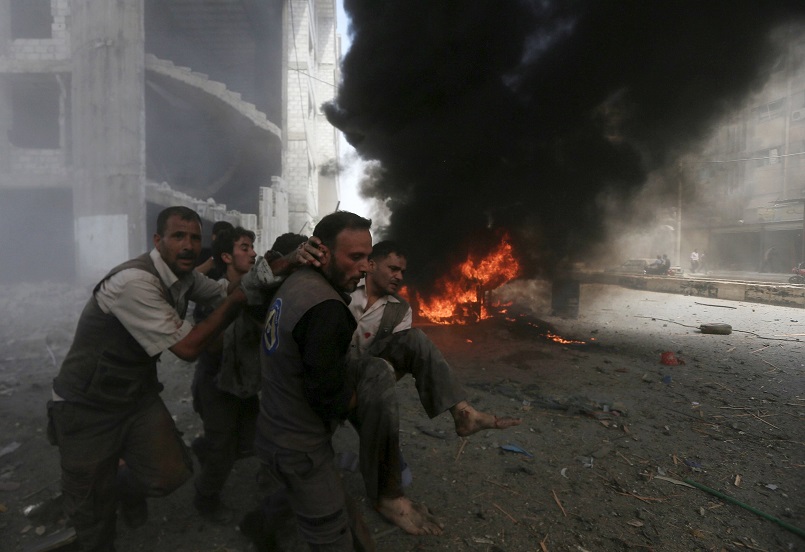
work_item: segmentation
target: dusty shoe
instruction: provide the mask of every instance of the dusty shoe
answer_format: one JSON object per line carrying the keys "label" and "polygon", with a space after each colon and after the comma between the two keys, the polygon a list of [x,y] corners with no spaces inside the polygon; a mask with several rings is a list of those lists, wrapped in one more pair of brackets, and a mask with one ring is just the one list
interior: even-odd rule
{"label": "dusty shoe", "polygon": [[202,518],[212,523],[219,525],[227,525],[231,524],[235,516],[234,511],[222,503],[218,507],[211,511],[207,512],[199,512]]}
{"label": "dusty shoe", "polygon": [[145,497],[128,497],[120,500],[120,513],[123,520],[128,528],[135,529],[144,525],[148,519],[148,511],[147,502]]}
{"label": "dusty shoe", "polygon": [[218,495],[211,497],[206,497],[197,493],[196,494],[193,502],[195,507],[203,519],[218,525],[227,525],[231,523],[234,518],[234,512],[221,501]]}
{"label": "dusty shoe", "polygon": [[42,502],[25,508],[23,512],[26,517],[42,524],[55,523],[66,517],[63,508],[63,495],[59,494],[56,496],[48,499]]}
{"label": "dusty shoe", "polygon": [[278,552],[282,549],[278,548],[276,531],[269,527],[265,520],[265,516],[262,509],[258,508],[247,513],[242,519],[238,526],[241,533],[249,539],[254,545],[257,552]]}

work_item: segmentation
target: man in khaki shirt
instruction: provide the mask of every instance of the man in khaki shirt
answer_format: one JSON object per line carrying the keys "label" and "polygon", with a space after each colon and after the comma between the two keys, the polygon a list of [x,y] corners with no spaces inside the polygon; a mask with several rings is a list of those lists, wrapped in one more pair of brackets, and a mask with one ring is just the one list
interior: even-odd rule
{"label": "man in khaki shirt", "polygon": [[[182,360],[193,361],[235,317],[246,297],[237,285],[231,285],[229,296],[224,287],[193,270],[201,247],[201,221],[196,211],[176,205],[160,212],[153,240],[155,249],[114,268],[95,288],[79,320],[73,343],[53,383],[53,399],[48,404],[48,438],[60,450],[65,511],[73,522],[82,550],[109,552],[114,550],[116,511],[119,503],[126,523],[134,528],[147,520],[146,496],[165,496],[177,488],[192,475],[192,463],[171,416],[159,395],[163,385],[158,381],[157,366],[160,354],[168,349]],[[184,320],[188,301],[218,305],[208,318],[195,326]],[[293,258],[280,259],[271,269],[283,270],[294,263]]]}

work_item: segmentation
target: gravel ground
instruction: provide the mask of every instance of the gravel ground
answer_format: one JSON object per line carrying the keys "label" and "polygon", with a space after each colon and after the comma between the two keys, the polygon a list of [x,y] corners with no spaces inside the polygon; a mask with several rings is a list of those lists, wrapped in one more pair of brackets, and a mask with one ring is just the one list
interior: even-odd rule
{"label": "gravel ground", "polygon": [[[412,537],[387,524],[367,505],[358,473],[345,472],[346,486],[359,501],[381,551],[444,550],[491,551],[578,551],[805,550],[805,387],[803,346],[805,311],[757,304],[641,292],[610,286],[583,286],[579,319],[571,320],[548,316],[543,285],[523,281],[497,295],[515,301],[507,314],[469,326],[421,326],[447,356],[466,386],[469,400],[479,409],[524,418],[521,426],[505,431],[485,431],[464,439],[456,437],[448,414],[429,420],[421,409],[410,377],[399,384],[402,448],[414,476],[407,493],[415,500],[425,502],[446,524],[440,537]],[[44,407],[55,368],[69,346],[75,323],[88,294],[88,289],[18,285],[0,287],[0,303],[6,319],[0,330],[0,487],[0,550],[27,551],[64,526],[62,516],[25,517],[24,508],[59,495],[58,452],[44,440]],[[234,527],[206,524],[191,507],[192,488],[188,484],[168,498],[150,500],[150,523],[135,531],[119,525],[118,551],[249,551],[253,547]],[[166,354],[161,367],[165,400],[189,442],[201,429],[189,401],[192,366]],[[225,500],[241,515],[259,500],[254,487],[255,459],[239,462],[225,489]],[[355,432],[345,426],[335,436],[337,451],[356,450]],[[702,334],[700,324],[727,323],[734,329],[730,335]],[[290,529],[285,542],[287,550],[303,550]],[[662,353],[670,353],[685,364],[661,364]],[[686,479],[710,490],[678,484]]]}

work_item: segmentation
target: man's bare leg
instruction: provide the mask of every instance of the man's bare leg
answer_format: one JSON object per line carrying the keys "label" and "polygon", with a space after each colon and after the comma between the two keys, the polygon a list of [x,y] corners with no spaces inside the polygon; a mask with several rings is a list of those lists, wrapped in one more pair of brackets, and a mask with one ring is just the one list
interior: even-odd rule
{"label": "man's bare leg", "polygon": [[415,503],[406,497],[402,496],[395,498],[379,498],[375,509],[390,522],[412,535],[441,535],[444,526],[429,510],[424,504]]}
{"label": "man's bare leg", "polygon": [[450,412],[454,419],[456,432],[460,436],[465,437],[486,429],[504,429],[518,425],[522,422],[520,418],[505,417],[498,417],[494,415],[475,410],[467,401],[462,401],[450,408]]}

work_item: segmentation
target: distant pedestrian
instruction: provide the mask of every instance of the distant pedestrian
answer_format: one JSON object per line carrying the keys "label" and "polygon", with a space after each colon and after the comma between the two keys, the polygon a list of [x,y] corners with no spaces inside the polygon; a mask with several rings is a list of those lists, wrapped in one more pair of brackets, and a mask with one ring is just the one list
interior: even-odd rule
{"label": "distant pedestrian", "polygon": [[774,272],[774,268],[776,264],[777,252],[776,247],[772,246],[767,249],[764,256],[761,266],[760,272]]}
{"label": "distant pedestrian", "polygon": [[691,273],[695,273],[699,267],[699,254],[695,248],[690,255],[690,263]]}

